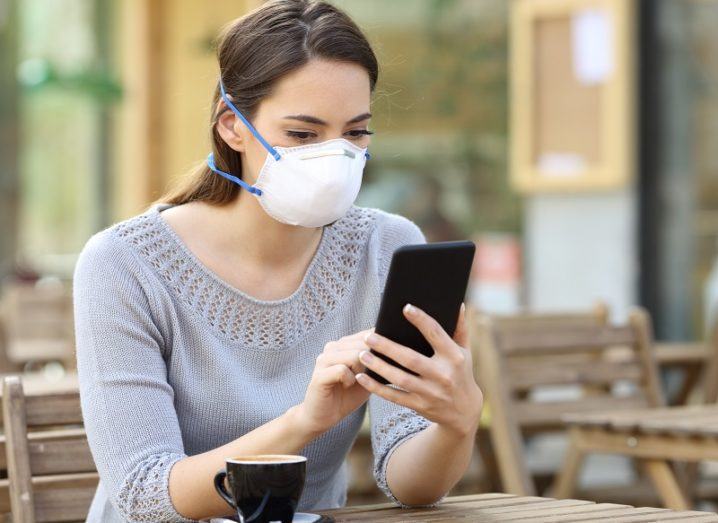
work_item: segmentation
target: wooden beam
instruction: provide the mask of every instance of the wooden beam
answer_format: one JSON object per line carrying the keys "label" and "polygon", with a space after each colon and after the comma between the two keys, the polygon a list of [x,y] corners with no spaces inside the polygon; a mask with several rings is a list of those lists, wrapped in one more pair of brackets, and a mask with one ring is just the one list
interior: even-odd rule
{"label": "wooden beam", "polygon": [[118,32],[116,44],[120,53],[119,61],[124,92],[117,133],[120,151],[116,156],[115,170],[116,174],[113,185],[113,219],[118,220],[140,213],[161,191],[161,153],[165,143],[163,136],[163,106],[162,99],[164,88],[163,33],[165,0],[127,0],[118,7],[123,30]]}

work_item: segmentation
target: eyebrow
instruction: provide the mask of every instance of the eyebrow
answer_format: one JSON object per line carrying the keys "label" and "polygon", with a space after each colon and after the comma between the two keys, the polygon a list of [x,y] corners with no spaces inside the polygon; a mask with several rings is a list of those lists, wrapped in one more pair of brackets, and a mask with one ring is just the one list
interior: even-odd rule
{"label": "eyebrow", "polygon": [[[327,123],[320,119],[313,116],[307,115],[299,114],[297,115],[289,115],[284,117],[284,119],[288,119],[306,122],[307,123],[319,125],[327,125]],[[364,113],[357,116],[346,122],[347,124],[351,124],[360,122],[371,118],[371,113]]]}

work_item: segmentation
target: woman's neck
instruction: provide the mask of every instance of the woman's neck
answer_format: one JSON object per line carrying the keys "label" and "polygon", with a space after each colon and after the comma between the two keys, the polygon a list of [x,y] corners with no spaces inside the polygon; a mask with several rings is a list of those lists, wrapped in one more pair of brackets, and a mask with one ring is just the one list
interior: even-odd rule
{"label": "woman's neck", "polygon": [[321,238],[322,228],[310,228],[293,226],[282,223],[269,216],[262,208],[255,196],[242,192],[236,200],[222,207],[215,207],[210,219],[216,220],[217,244],[223,251],[241,253],[242,257],[262,266],[279,267],[285,266],[289,263],[295,263],[299,259],[311,258]]}
{"label": "woman's neck", "polygon": [[307,228],[290,226],[279,222],[268,216],[251,195],[242,193],[236,201],[220,207],[202,202],[192,202],[165,210],[163,214],[166,220],[188,247],[203,264],[228,283],[258,299],[275,300],[291,295],[299,286],[318,248],[322,235],[322,228]]}

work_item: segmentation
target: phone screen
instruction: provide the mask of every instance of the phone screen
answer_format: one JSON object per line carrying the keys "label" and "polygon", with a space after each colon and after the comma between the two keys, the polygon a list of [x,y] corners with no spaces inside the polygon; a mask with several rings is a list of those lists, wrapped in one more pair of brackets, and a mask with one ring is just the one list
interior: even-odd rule
{"label": "phone screen", "polygon": [[[405,318],[402,308],[408,303],[417,306],[435,319],[450,336],[454,334],[462,301],[464,301],[476,245],[470,241],[455,241],[403,246],[394,252],[389,270],[376,323],[375,331],[385,337],[430,357],[434,354],[434,350],[418,329]],[[389,363],[408,371],[400,365],[382,354],[372,350],[371,352]],[[388,381],[371,370],[367,370],[368,375],[385,385]]]}

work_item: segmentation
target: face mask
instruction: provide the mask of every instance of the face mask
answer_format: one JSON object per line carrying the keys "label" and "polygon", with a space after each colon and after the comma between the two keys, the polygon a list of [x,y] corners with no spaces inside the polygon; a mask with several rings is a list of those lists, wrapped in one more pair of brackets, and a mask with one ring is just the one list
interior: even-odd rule
{"label": "face mask", "polygon": [[225,103],[267,150],[268,154],[255,184],[251,185],[237,177],[216,168],[212,152],[206,161],[211,170],[235,183],[257,197],[266,213],[282,223],[307,227],[320,227],[333,222],[342,217],[352,206],[360,189],[364,165],[369,156],[366,148],[361,148],[345,139],[335,139],[320,143],[291,147],[272,147],[230,101],[220,80],[221,95]]}

